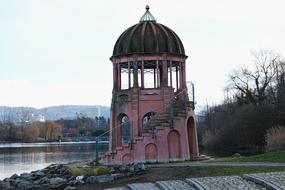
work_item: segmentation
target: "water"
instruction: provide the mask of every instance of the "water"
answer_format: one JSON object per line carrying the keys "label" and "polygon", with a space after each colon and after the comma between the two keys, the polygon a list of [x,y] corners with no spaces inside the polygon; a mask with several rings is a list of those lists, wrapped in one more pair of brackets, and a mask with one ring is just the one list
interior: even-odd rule
{"label": "water", "polygon": [[[42,169],[53,163],[64,163],[81,160],[88,160],[95,159],[95,142],[83,142],[77,143],[73,142],[61,143],[18,143],[4,144],[0,144],[0,179],[5,179],[3,178],[9,177],[14,174],[20,174],[26,172],[30,172],[36,170]],[[98,152],[102,153],[108,150],[108,144],[104,143],[98,145]]]}

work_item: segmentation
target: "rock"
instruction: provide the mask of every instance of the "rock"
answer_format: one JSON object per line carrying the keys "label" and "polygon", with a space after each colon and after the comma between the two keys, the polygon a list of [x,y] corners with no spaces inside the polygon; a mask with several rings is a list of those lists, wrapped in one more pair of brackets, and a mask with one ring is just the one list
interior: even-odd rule
{"label": "rock", "polygon": [[109,182],[114,180],[114,176],[110,175],[100,175],[102,176],[97,176],[97,181],[98,183],[102,183]]}
{"label": "rock", "polygon": [[125,176],[123,173],[115,173],[110,175],[114,177],[114,179],[119,179]]}
{"label": "rock", "polygon": [[17,186],[18,184],[21,180],[20,178],[16,178],[18,179],[12,179],[10,182],[13,184],[11,185]]}
{"label": "rock", "polygon": [[1,181],[0,188],[2,190],[11,190],[15,189],[15,188],[11,186],[9,182],[7,182],[3,181],[2,183]]}
{"label": "rock", "polygon": [[38,178],[41,178],[45,176],[45,173],[41,171],[38,171],[33,174]]}
{"label": "rock", "polygon": [[141,171],[145,171],[146,169],[145,165],[143,164],[145,163],[137,163],[137,166]]}
{"label": "rock", "polygon": [[111,173],[115,173],[116,171],[114,167],[109,167],[109,172]]}
{"label": "rock", "polygon": [[144,171],[145,169],[145,165],[142,163],[136,163],[138,164],[134,164],[134,166],[135,172]]}
{"label": "rock", "polygon": [[241,154],[237,153],[236,153],[231,156],[233,157],[241,157]]}
{"label": "rock", "polygon": [[45,184],[49,182],[49,179],[46,177],[44,177],[40,179],[39,184]]}
{"label": "rock", "polygon": [[2,181],[6,182],[9,182],[10,178],[6,178]]}
{"label": "rock", "polygon": [[83,180],[84,176],[78,176],[77,175],[76,180]]}
{"label": "rock", "polygon": [[65,190],[76,190],[76,187],[69,186],[64,189]]}
{"label": "rock", "polygon": [[121,172],[127,172],[128,170],[127,166],[125,165],[121,165],[119,169]]}
{"label": "rock", "polygon": [[15,179],[19,177],[17,174],[15,174],[11,176],[10,179]]}
{"label": "rock", "polygon": [[89,176],[91,177],[87,177],[85,180],[86,182],[92,184],[97,182],[97,176]]}
{"label": "rock", "polygon": [[26,188],[32,184],[28,181],[24,180],[20,180],[18,184],[17,183],[17,187],[24,188],[22,187]]}
{"label": "rock", "polygon": [[20,173],[20,177],[19,175],[20,179],[29,180],[33,180],[34,178],[32,174],[30,173],[22,173],[21,175]]}
{"label": "rock", "polygon": [[54,187],[57,187],[58,186],[66,183],[66,179],[61,178],[59,177],[55,177],[57,178],[53,178],[49,179],[49,184]]}
{"label": "rock", "polygon": [[38,180],[33,181],[33,185],[40,185],[41,184],[41,180],[40,179]]}
{"label": "rock", "polygon": [[95,183],[101,183],[113,181],[115,178],[115,176],[113,175],[102,175],[100,176],[91,176],[85,179],[87,180],[84,180],[88,183],[94,184]]}

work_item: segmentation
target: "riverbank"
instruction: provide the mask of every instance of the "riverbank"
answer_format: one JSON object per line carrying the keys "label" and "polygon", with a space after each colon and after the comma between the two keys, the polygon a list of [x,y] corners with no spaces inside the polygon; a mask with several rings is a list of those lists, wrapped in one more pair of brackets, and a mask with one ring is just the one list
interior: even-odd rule
{"label": "riverbank", "polygon": [[[10,177],[0,181],[0,189],[6,190],[19,189],[63,189],[67,190],[76,189],[81,190],[98,189],[102,189],[114,187],[125,186],[131,183],[135,183],[152,182],[166,180],[183,180],[186,178],[192,178],[210,176],[241,176],[250,173],[259,173],[268,172],[285,171],[285,162],[271,162],[272,160],[276,160],[276,155],[283,155],[283,151],[274,153],[275,156],[270,158],[269,154],[259,155],[260,160],[253,160],[250,162],[221,162],[220,159],[208,161],[191,161],[167,163],[155,164],[150,164],[146,165],[141,163],[135,164],[116,166],[104,166],[96,165],[94,161],[83,161],[73,162],[66,164],[53,164],[41,170],[34,171],[30,173],[24,173],[20,175],[15,174]],[[262,158],[266,158],[267,162],[261,162]],[[251,159],[249,157],[245,157],[247,159]]]}
{"label": "riverbank", "polygon": [[0,182],[0,190],[25,189],[47,189],[68,190],[75,189],[79,190],[102,189],[123,186],[132,183],[137,183],[152,182],[166,180],[182,180],[186,178],[192,178],[210,176],[241,176],[248,173],[259,173],[268,172],[285,171],[285,162],[283,166],[207,166],[199,165],[199,163],[204,164],[204,162],[192,163],[196,166],[181,166],[181,162],[177,163],[164,164],[148,165],[141,164],[122,166],[113,166],[109,167],[99,166],[95,166],[93,161],[88,162],[78,162],[66,164],[53,164],[44,169],[28,173],[24,173],[20,175],[14,175],[1,181]]}

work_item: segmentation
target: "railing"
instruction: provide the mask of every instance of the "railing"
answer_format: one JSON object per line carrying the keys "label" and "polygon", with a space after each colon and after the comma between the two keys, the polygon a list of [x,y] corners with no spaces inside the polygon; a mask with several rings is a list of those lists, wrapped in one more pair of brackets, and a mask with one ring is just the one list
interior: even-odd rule
{"label": "railing", "polygon": [[[151,110],[157,114],[155,115],[148,120],[148,122],[141,127],[146,127],[151,125],[151,121],[152,122],[161,116],[161,114],[165,113],[163,112],[164,106],[168,107],[169,110],[171,115],[170,119],[171,121],[171,125],[169,126],[173,127],[174,112],[173,111],[173,103],[177,100],[175,99],[179,99],[178,97],[187,91],[188,97],[190,93],[192,95],[191,97],[193,104],[193,109],[195,104],[194,89],[194,84],[191,82],[187,82],[187,88],[182,89],[182,90],[175,93],[173,97],[171,97],[169,102],[166,105],[164,105],[160,106],[153,110]],[[129,142],[130,148],[132,148],[133,134],[133,127],[132,123],[135,121],[129,121],[120,124],[110,130],[107,131],[96,137],[96,162],[100,161],[99,160],[98,149],[98,142],[99,138],[100,138],[111,132],[114,134],[114,130],[120,127],[124,124],[130,123],[130,129],[131,135],[130,133],[130,138]],[[114,151],[113,142],[110,143],[112,143],[112,155]],[[154,128],[152,124],[151,132],[154,133]],[[187,109],[187,103],[185,100],[185,109]],[[112,138],[112,141],[114,140],[114,135]],[[189,91],[188,87],[192,89]]]}
{"label": "railing", "polygon": [[[185,88],[175,94],[173,95],[175,96],[171,97],[169,102],[165,105],[168,109],[170,114],[170,127],[173,128],[174,121],[174,114],[173,105],[177,98],[184,93],[187,89],[188,88]],[[149,123],[144,124],[143,128],[144,127],[146,127],[150,126],[151,128],[151,132],[153,135],[154,131],[154,126],[153,128],[152,122],[162,116],[160,115],[166,113],[162,112],[164,107],[165,106],[161,106],[157,109],[151,111],[155,111],[153,112],[157,113],[153,118],[152,116],[148,122]]]}

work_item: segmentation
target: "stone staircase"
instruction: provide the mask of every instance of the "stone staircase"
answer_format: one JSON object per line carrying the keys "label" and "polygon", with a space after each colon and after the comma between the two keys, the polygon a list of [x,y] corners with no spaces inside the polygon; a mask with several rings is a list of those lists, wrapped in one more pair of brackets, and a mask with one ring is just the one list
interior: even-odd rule
{"label": "stone staircase", "polygon": [[[185,119],[187,115],[187,111],[191,109],[190,106],[184,107],[186,106],[181,106],[180,102],[175,102],[174,101],[172,110],[173,110],[172,115],[170,111],[169,111],[161,113],[155,116],[149,121],[147,125],[144,126],[142,131],[141,136],[137,136],[133,138],[131,143],[122,145],[121,147],[116,147],[116,148],[113,153],[109,153],[105,154],[100,161],[104,161],[101,163],[109,164],[104,160],[108,160],[112,162],[113,158],[116,156],[121,156],[132,153],[131,152],[133,148],[134,150],[134,146],[143,147],[144,147],[143,142],[145,140],[149,140],[157,137],[159,132],[169,128],[172,127],[171,122],[176,123],[174,122],[181,119]],[[187,109],[186,111],[185,108]]]}
{"label": "stone staircase", "polygon": [[168,110],[170,111],[162,113],[154,116],[143,128],[143,133],[149,133],[153,134],[157,128],[160,130],[160,127],[172,127],[171,123],[172,121],[174,122],[181,119],[181,117],[186,118],[187,114],[186,109],[191,109],[188,107],[183,107],[179,102],[175,102],[173,103],[172,114],[169,108]]}

